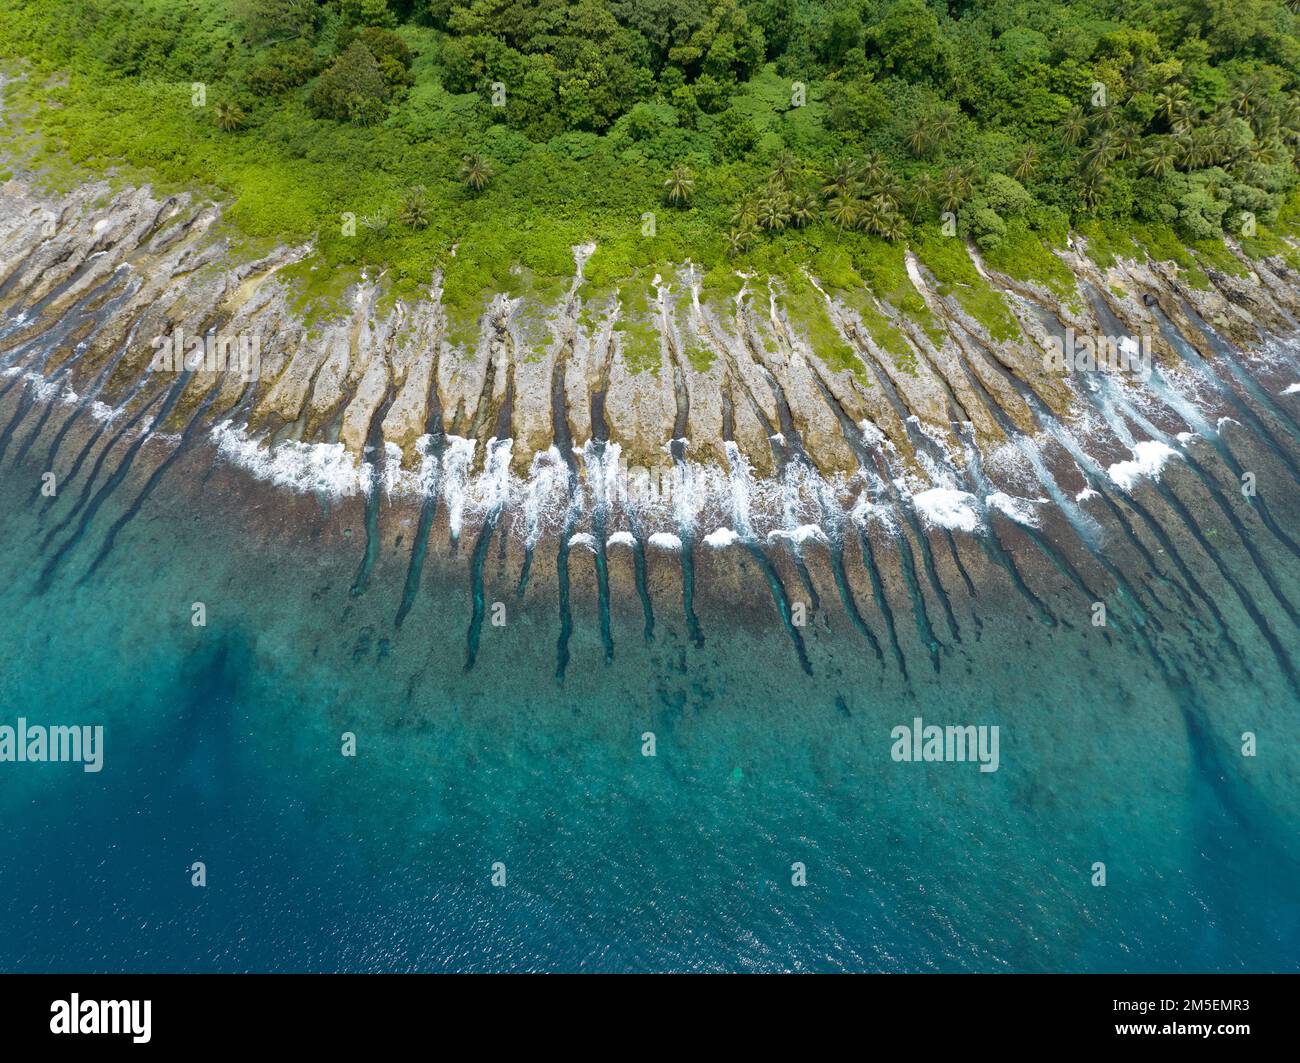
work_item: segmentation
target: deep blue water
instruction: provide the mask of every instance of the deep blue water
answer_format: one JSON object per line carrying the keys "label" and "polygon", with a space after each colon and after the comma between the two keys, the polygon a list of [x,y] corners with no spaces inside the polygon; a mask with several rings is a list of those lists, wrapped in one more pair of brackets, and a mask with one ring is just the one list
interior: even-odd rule
{"label": "deep blue water", "polygon": [[[412,614],[395,628],[413,520],[390,532],[366,593],[350,594],[365,535],[361,513],[298,498],[279,520],[273,499],[230,468],[207,474],[200,459],[180,463],[123,530],[107,564],[79,583],[103,533],[140,490],[143,470],[114,493],[44,594],[37,581],[60,510],[30,499],[38,468],[0,464],[0,723],[103,723],[106,767],[0,764],[0,970],[1295,970],[1300,953],[1299,704],[1230,601],[1222,607],[1248,649],[1249,672],[1187,644],[1187,686],[1172,683],[1132,639],[1105,641],[1084,621],[1048,631],[995,594],[969,602],[934,674],[899,601],[899,629],[912,678],[878,661],[841,615],[808,631],[812,676],[804,675],[759,581],[750,620],[699,598],[704,647],[690,643],[673,572],[657,572],[655,641],[646,642],[627,563],[613,561],[615,661],[605,664],[590,579],[574,583],[571,666],[557,683],[554,573],[541,563],[522,602],[491,551],[487,595],[512,609],[505,629],[486,628],[475,669],[463,670],[470,601],[465,554],[431,559]],[[1001,769],[984,775],[969,764],[896,764],[889,758],[890,728],[920,715],[928,722],[1000,725]],[[1203,629],[1171,618],[1164,647]],[[1240,732],[1258,734],[1259,756],[1240,757]],[[342,732],[357,734],[358,756],[340,755]],[[207,627],[190,625],[193,601],[207,605]],[[655,732],[658,756],[641,756],[642,732]],[[1106,862],[1107,885],[1090,884],[1093,861]],[[206,864],[207,886],[191,886],[192,862]],[[808,886],[791,885],[793,863],[806,865]],[[495,861],[506,864],[506,886],[490,882]]]}

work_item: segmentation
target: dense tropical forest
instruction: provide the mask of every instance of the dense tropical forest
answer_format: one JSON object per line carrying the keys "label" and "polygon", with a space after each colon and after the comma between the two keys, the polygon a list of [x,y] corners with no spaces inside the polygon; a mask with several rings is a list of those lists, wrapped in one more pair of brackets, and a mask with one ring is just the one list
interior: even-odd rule
{"label": "dense tropical forest", "polygon": [[573,274],[572,244],[596,241],[586,280],[596,288],[690,259],[724,286],[739,268],[782,275],[796,291],[806,263],[831,287],[865,286],[922,315],[902,269],[901,246],[912,245],[941,282],[968,285],[972,310],[997,332],[1000,308],[980,298],[962,235],[1004,271],[1056,285],[1064,272],[1047,249],[1081,231],[1095,256],[1143,246],[1184,266],[1195,284],[1203,266],[1239,269],[1221,242],[1226,230],[1251,254],[1292,253],[1280,238],[1300,221],[1295,185],[1300,146],[1300,5],[1294,0],[547,0],[9,0],[0,14],[0,71],[12,76],[5,99],[9,167],[34,165],[68,183],[90,168],[166,186],[205,187],[230,202],[229,220],[250,242],[315,239],[319,254],[300,268],[303,293],[327,302],[363,269],[383,271],[396,292],[426,288],[435,268],[445,268],[447,305],[470,317],[486,292],[533,290],[550,296]]}

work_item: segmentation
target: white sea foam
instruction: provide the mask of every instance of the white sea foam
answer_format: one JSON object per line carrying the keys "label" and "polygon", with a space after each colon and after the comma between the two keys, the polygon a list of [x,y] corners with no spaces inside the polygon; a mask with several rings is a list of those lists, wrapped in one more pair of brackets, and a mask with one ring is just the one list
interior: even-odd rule
{"label": "white sea foam", "polygon": [[[1015,497],[1002,492],[994,492],[985,498],[986,505],[996,509],[1018,523],[1032,527],[1037,527],[1039,523],[1039,518],[1034,506],[1034,500]],[[1076,496],[1077,502],[1081,496]]]}
{"label": "white sea foam", "polygon": [[458,538],[463,526],[466,498],[466,485],[469,467],[476,444],[476,440],[450,435],[447,439],[447,448],[443,456],[441,482],[443,498],[447,508],[450,533],[453,538]]}
{"label": "white sea foam", "polygon": [[932,488],[913,495],[912,501],[917,511],[929,525],[955,530],[960,530],[973,533],[980,527],[980,520],[975,497],[968,492],[947,488]]}
{"label": "white sea foam", "polygon": [[885,437],[881,429],[872,422],[865,419],[858,424],[864,439],[868,446],[878,446],[885,442]]}
{"label": "white sea foam", "polygon": [[568,469],[558,449],[552,445],[548,450],[536,453],[531,462],[524,504],[526,546],[535,546],[542,536],[561,524],[567,496]]}
{"label": "white sea foam", "polygon": [[370,474],[346,450],[342,443],[304,443],[288,440],[270,448],[248,435],[245,428],[224,420],[213,428],[212,436],[220,454],[228,460],[248,470],[259,478],[300,493],[316,492],[332,498],[368,491]]}
{"label": "white sea foam", "polygon": [[750,527],[750,467],[747,460],[734,441],[728,441],[725,446],[729,469],[729,482],[731,505],[731,516],[739,537],[753,536]]}
{"label": "white sea foam", "polygon": [[1109,476],[1117,485],[1127,491],[1132,490],[1139,480],[1146,477],[1158,480],[1164,466],[1170,459],[1178,456],[1177,451],[1162,442],[1155,440],[1148,440],[1137,443],[1133,448],[1134,459],[1113,464],[1107,470]]}
{"label": "white sea foam", "polygon": [[19,374],[30,385],[33,397],[37,402],[57,401],[61,403],[71,405],[80,401],[80,396],[70,388],[60,383],[48,379],[33,370],[15,366],[4,369],[0,374],[8,378]]}
{"label": "white sea foam", "polygon": [[513,439],[498,440],[494,436],[487,444],[488,456],[483,476],[474,482],[475,501],[484,511],[491,512],[502,510],[509,504],[511,493],[510,463],[513,451]]}
{"label": "white sea foam", "polygon": [[[55,399],[61,391],[60,385],[39,376],[28,374],[28,378],[32,380],[33,393],[37,401],[45,402]],[[71,399],[75,401],[75,394]]]}
{"label": "white sea foam", "polygon": [[775,542],[779,540],[787,540],[800,545],[809,541],[814,541],[824,544],[829,542],[826,532],[817,524],[803,524],[794,528],[788,529],[775,529],[768,533],[767,542]]}
{"label": "white sea foam", "polygon": [[865,490],[860,495],[849,515],[856,524],[865,529],[874,523],[891,535],[898,534],[898,524],[893,506],[872,501]]}
{"label": "white sea foam", "polygon": [[[428,436],[418,441],[413,455],[387,441],[376,465],[347,454],[341,444],[284,442],[268,449],[265,439],[225,421],[211,431],[220,455],[260,477],[293,490],[337,496],[369,492],[376,471],[386,496],[443,499],[453,536],[490,513],[514,510],[510,531],[534,545],[544,536],[591,525],[590,518],[600,512],[607,522],[600,527],[635,527],[657,549],[674,550],[711,528],[702,543],[716,549],[739,542],[839,542],[847,520],[897,533],[898,515],[888,487],[871,468],[826,477],[799,460],[787,464],[778,478],[757,477],[735,443],[726,443],[726,466],[682,460],[671,463],[672,487],[647,498],[629,496],[618,443],[576,445],[579,475],[571,480],[570,456],[551,449],[534,455],[526,477],[512,474],[513,442],[491,440],[481,457],[473,440],[450,437],[435,458]],[[1211,382],[1181,366],[1157,368],[1144,387],[1120,387],[1103,376],[1068,421],[1045,418],[1041,434],[1016,438],[984,455],[977,452],[973,427],[965,461],[949,450],[952,434],[909,415],[908,434],[923,433],[933,444],[900,455],[876,423],[861,421],[861,438],[928,526],[981,533],[981,518],[991,509],[1025,524],[1037,524],[1044,490],[1085,534],[1096,524],[1078,505],[1097,496],[1096,490],[1066,491],[1053,478],[1062,446],[1094,483],[1104,466],[1083,451],[1094,439],[1132,450],[1132,459],[1109,465],[1108,475],[1121,489],[1132,489],[1143,477],[1158,477],[1169,459],[1197,436],[1214,439],[1213,411],[1221,407]],[[676,335],[669,279],[689,298],[695,330],[714,319],[700,305],[700,286],[693,267],[682,274],[655,275],[661,330]],[[16,366],[2,371],[31,375],[39,399],[87,403],[88,412],[102,422],[120,413]],[[1148,427],[1155,440],[1137,441],[1145,420],[1162,426],[1162,411],[1173,411],[1191,431],[1172,436]],[[706,341],[742,357],[741,340],[724,325]],[[772,283],[768,284],[767,312],[774,328],[789,329]],[[570,292],[576,294],[594,244],[573,247],[576,274]],[[363,314],[357,316],[367,346],[381,346],[380,326]],[[1284,378],[1294,373],[1295,360],[1279,347],[1266,350]],[[577,329],[574,364],[587,363],[590,330]],[[908,274],[923,290],[930,278],[910,253],[905,257]],[[363,277],[357,305],[373,304],[376,284]],[[636,547],[631,531],[610,533],[606,544]],[[595,535],[574,531],[569,543],[594,548]],[[741,311],[752,288],[749,274],[735,304]],[[815,358],[801,338],[790,336],[796,350]],[[513,302],[500,295],[491,306],[508,312]],[[1281,396],[1300,393],[1299,382],[1282,387]],[[1123,336],[1120,349],[1131,354],[1135,341]],[[6,323],[10,329],[26,322],[25,314]],[[787,443],[779,431],[771,440]]]}
{"label": "white sea foam", "polygon": [[611,441],[601,447],[592,439],[579,448],[575,447],[573,453],[583,461],[586,485],[592,494],[596,511],[607,511],[612,502],[618,498],[621,486],[621,445]]}
{"label": "white sea foam", "polygon": [[[415,445],[417,452],[421,457],[418,472],[412,489],[422,498],[436,494],[441,476],[441,463],[433,452],[433,438],[426,433],[418,438]],[[409,484],[409,481],[402,480],[402,484]]]}
{"label": "white sea foam", "polygon": [[[458,538],[469,523],[509,509],[521,515],[510,527],[531,546],[604,508],[609,521],[631,513],[648,534],[647,544],[657,549],[679,550],[683,538],[713,528],[701,541],[713,549],[739,542],[839,542],[846,521],[898,534],[897,512],[880,478],[870,469],[826,478],[801,461],[789,464],[780,479],[756,479],[735,442],[726,444],[728,468],[683,461],[673,464],[671,497],[628,497],[617,443],[600,448],[590,442],[574,450],[580,460],[577,487],[570,495],[570,471],[556,447],[534,455],[527,479],[512,475],[513,440],[490,440],[481,470],[474,473],[475,440],[448,436],[440,461],[429,452],[430,438],[417,440],[418,469],[404,468],[402,451],[386,442],[379,486],[388,496],[421,498],[435,492],[445,504],[450,533]],[[264,479],[300,492],[314,492],[336,497],[369,491],[371,467],[348,455],[341,444],[283,442],[272,449],[227,421],[212,430],[220,454]],[[894,484],[928,526],[980,534],[984,505],[1030,527],[1039,523],[1037,507],[1049,500],[1024,496],[1023,484],[1013,493],[993,487],[983,500],[954,486],[930,486],[918,491],[900,474]],[[1111,465],[1110,478],[1127,490],[1142,476],[1155,476],[1175,451],[1158,440],[1134,444],[1134,460]],[[1051,497],[1070,510],[1096,493],[1087,488],[1072,496],[1056,490]],[[629,531],[611,533],[607,544],[633,547],[635,540]],[[953,482],[952,468],[935,462],[930,474],[945,483]]]}
{"label": "white sea foam", "polygon": [[399,494],[403,494],[413,489],[413,485],[418,482],[418,474],[409,472],[402,469],[403,454],[400,447],[390,441],[385,441],[383,458],[380,464],[380,476],[379,485],[384,495],[391,498]]}

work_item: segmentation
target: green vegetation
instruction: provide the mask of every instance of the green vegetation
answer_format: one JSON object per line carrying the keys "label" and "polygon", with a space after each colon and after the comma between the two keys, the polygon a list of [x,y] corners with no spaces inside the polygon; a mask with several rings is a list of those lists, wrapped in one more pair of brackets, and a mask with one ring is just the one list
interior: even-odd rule
{"label": "green vegetation", "polygon": [[624,360],[631,372],[649,371],[657,376],[663,363],[662,342],[657,317],[659,312],[648,278],[637,277],[622,287],[619,294],[622,301],[622,313],[614,329],[621,335],[621,348]]}
{"label": "green vegetation", "polygon": [[573,272],[572,246],[594,240],[587,290],[622,291],[639,364],[659,365],[643,280],[689,259],[702,269],[711,302],[735,293],[735,270],[779,277],[792,317],[832,365],[855,366],[807,275],[855,307],[876,343],[904,361],[908,349],[890,315],[896,310],[936,337],[940,332],[903,266],[905,245],[994,337],[1017,335],[1014,317],[964,253],[969,238],[992,268],[1074,298],[1072,277],[1051,252],[1077,230],[1098,262],[1144,251],[1179,264],[1191,284],[1208,286],[1207,269],[1239,274],[1242,267],[1221,242],[1226,229],[1249,255],[1297,255],[1285,238],[1300,231],[1300,18],[1293,0],[536,0],[10,0],[0,12],[0,55],[12,80],[6,93],[9,169],[33,166],[69,185],[90,169],[167,188],[200,186],[230,202],[227,218],[250,241],[315,239],[316,255],[286,272],[319,314],[363,267],[406,294],[424,291],[439,268],[454,335],[469,336],[488,293],[553,290]]}
{"label": "green vegetation", "polygon": [[943,295],[954,295],[963,308],[997,340],[1019,339],[1020,331],[1015,319],[1002,297],[980,274],[961,243],[941,236],[932,231],[923,230],[913,233],[918,255],[933,274]]}
{"label": "green vegetation", "polygon": [[[1063,297],[1074,297],[1076,287],[1073,275],[1060,259],[1051,252],[1047,242],[1052,234],[1036,231],[1023,219],[1017,218],[1007,222],[998,246],[984,251],[984,259],[989,266],[1010,277],[1021,280],[1036,280]],[[1065,243],[1065,234],[1061,233],[1059,240],[1051,240],[1052,245],[1059,246]]]}

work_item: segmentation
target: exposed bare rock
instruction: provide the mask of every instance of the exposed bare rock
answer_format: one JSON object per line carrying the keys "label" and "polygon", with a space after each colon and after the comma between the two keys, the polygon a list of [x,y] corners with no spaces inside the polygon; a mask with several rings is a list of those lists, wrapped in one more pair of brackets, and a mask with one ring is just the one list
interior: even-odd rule
{"label": "exposed bare rock", "polygon": [[[797,466],[881,501],[905,502],[912,496],[890,482],[899,476],[956,484],[972,445],[987,453],[1040,431],[1044,410],[1065,421],[1082,415],[1078,387],[1043,355],[1064,334],[1142,336],[1166,364],[1180,361],[1165,335],[1171,327],[1210,359],[1216,339],[1243,346],[1294,328],[1300,300],[1291,272],[1281,260],[1251,261],[1233,247],[1248,276],[1210,271],[1210,289],[1192,287],[1173,263],[1121,260],[1104,270],[1085,254],[1082,241],[1059,255],[1077,283],[1072,297],[1001,274],[970,250],[977,270],[1004,297],[1020,331],[1010,339],[996,339],[908,253],[908,275],[943,331],[921,327],[875,293],[852,293],[853,307],[811,278],[833,327],[857,359],[829,364],[791,317],[783,283],[749,275],[736,294],[709,293],[690,264],[651,281],[649,307],[633,321],[616,291],[585,308],[581,294],[588,247],[575,248],[574,278],[552,306],[500,295],[486,302],[473,343],[449,345],[438,276],[422,298],[393,300],[383,277],[357,279],[340,310],[309,326],[293,309],[282,271],[311,252],[310,246],[277,248],[257,258],[235,256],[218,226],[219,205],[93,183],[57,199],[12,180],[0,188],[0,355],[6,367],[51,379],[112,406],[142,405],[168,394],[169,428],[183,428],[197,418],[233,425],[250,447],[336,445],[329,459],[364,463],[374,441],[397,450],[408,474],[429,460],[422,437],[453,440],[439,476],[455,506],[475,506],[475,496],[454,494],[489,467],[490,441],[503,431],[510,435],[509,470],[519,481],[537,466],[546,474],[520,495],[536,527],[562,509],[569,467],[589,479],[606,437],[621,461],[665,474],[689,466],[702,497],[729,477],[748,477],[759,496]],[[199,343],[209,361],[158,366],[159,343],[173,339]],[[257,365],[211,364],[209,338],[238,352],[241,337]],[[787,519],[813,519],[822,501],[787,501]],[[862,317],[891,325],[890,351],[883,350]],[[747,520],[723,507],[706,517],[723,525]],[[654,368],[645,368],[645,337],[658,339]]]}

